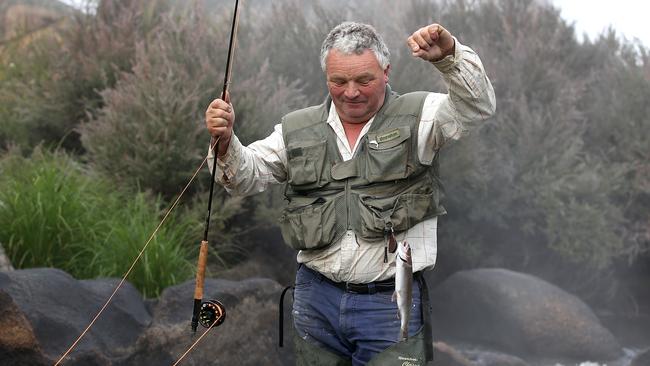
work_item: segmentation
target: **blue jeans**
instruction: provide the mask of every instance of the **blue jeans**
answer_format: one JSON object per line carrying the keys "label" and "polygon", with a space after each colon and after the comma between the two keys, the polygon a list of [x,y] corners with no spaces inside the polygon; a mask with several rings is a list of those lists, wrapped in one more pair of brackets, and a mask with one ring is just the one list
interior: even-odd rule
{"label": "blue jeans", "polygon": [[[296,277],[293,307],[294,326],[299,336],[311,343],[322,346],[335,353],[352,360],[352,366],[364,365],[375,355],[398,341],[400,324],[396,302],[392,301],[393,292],[379,292],[372,294],[358,294],[346,292],[330,283],[320,274],[300,264]],[[414,335],[423,324],[421,308],[419,282],[414,279],[413,288],[413,301],[409,326],[409,334]]]}

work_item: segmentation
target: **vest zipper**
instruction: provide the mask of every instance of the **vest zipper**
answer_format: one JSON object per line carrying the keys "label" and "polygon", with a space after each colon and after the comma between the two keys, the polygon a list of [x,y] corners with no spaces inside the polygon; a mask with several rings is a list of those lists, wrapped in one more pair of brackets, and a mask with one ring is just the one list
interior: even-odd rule
{"label": "vest zipper", "polygon": [[384,263],[388,263],[388,252],[393,253],[397,250],[397,243],[394,234],[393,226],[392,222],[388,221],[385,225],[386,225],[384,231],[385,238],[384,257]]}
{"label": "vest zipper", "polygon": [[349,179],[346,179],[345,187],[346,205],[346,226],[347,230],[351,230],[350,217],[350,183]]}

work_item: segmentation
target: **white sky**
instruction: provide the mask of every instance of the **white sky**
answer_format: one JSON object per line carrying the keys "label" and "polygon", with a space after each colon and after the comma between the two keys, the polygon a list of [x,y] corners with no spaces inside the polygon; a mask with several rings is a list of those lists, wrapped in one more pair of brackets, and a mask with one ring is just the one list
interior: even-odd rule
{"label": "white sky", "polygon": [[561,16],[569,22],[573,22],[577,33],[578,39],[582,40],[583,33],[587,33],[590,39],[594,39],[610,25],[619,33],[623,35],[629,40],[639,39],[645,46],[650,48],[650,2],[646,0],[550,0],[561,12]]}

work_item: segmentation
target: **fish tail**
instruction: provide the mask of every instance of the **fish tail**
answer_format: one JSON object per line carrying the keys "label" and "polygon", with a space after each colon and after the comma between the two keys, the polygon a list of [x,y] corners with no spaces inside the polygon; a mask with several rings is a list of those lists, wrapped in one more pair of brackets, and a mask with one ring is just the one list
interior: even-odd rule
{"label": "fish tail", "polygon": [[405,341],[407,340],[409,335],[408,334],[408,329],[406,328],[400,330],[400,341]]}

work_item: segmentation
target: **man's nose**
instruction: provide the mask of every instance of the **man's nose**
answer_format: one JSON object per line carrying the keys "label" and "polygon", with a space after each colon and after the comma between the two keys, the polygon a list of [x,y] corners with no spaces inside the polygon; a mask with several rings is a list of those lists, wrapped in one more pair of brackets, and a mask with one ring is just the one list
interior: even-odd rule
{"label": "man's nose", "polygon": [[356,84],[350,81],[347,85],[344,93],[346,98],[352,99],[355,98],[359,95],[359,90]]}

